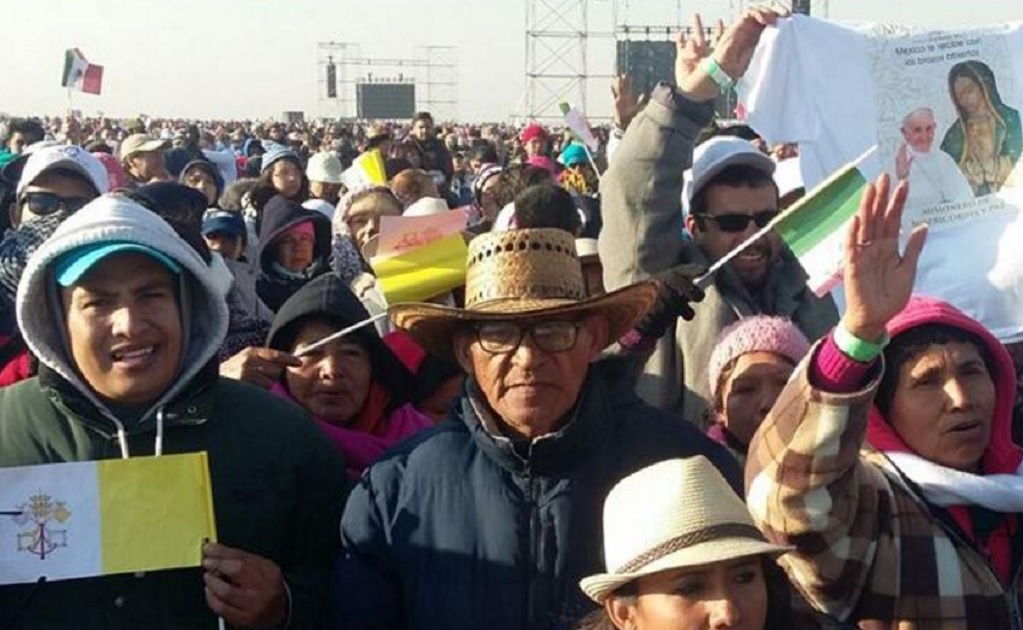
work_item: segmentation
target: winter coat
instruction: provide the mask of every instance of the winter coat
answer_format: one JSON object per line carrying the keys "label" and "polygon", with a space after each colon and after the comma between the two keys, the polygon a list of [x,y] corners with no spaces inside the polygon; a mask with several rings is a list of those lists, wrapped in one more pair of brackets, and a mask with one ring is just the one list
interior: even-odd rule
{"label": "winter coat", "polygon": [[[662,84],[654,92],[651,101],[630,125],[601,184],[603,226],[599,236],[599,250],[604,272],[604,284],[608,292],[650,277],[683,263],[709,265],[699,248],[683,238],[685,230],[681,205],[684,171],[691,167],[695,138],[711,120],[713,104],[691,102]],[[766,293],[772,303],[766,307],[750,297],[738,278],[728,267],[717,274],[703,301],[692,306],[697,316],[691,321],[671,325],[647,360],[637,383],[637,391],[650,405],[678,414],[706,429],[704,412],[711,401],[706,367],[720,331],[742,317],[761,313],[785,316],[793,321],[810,340],[819,338],[838,322],[838,313],[831,297],[818,298],[806,287],[806,274],[794,256],[786,251],[768,276]]]}
{"label": "winter coat", "polygon": [[738,467],[727,452],[694,428],[642,403],[622,380],[624,370],[614,359],[593,364],[570,421],[558,431],[525,443],[502,437],[477,385],[470,380],[453,419],[412,437],[370,468],[350,497],[340,526],[345,549],[331,597],[332,628],[355,630],[375,628],[437,629],[538,630],[567,628],[594,608],[577,585],[581,577],[602,571],[602,508],[605,495],[617,481],[643,467],[664,459],[702,454],[719,467],[735,488],[739,488]]}
{"label": "winter coat", "polygon": [[[955,515],[969,512],[966,505],[939,506],[924,498],[926,490],[896,465],[895,453],[911,452],[873,404],[885,367],[879,359],[862,387],[849,393],[831,393],[815,387],[810,378],[811,362],[824,344],[819,343],[796,371],[751,443],[746,470],[747,502],[756,523],[770,540],[796,546],[796,551],[780,558],[793,583],[815,608],[862,628],[932,628],[974,630],[1023,628],[1021,562],[1023,543],[1016,515],[988,512],[1015,530],[1008,543],[1010,585],[1001,583],[987,550],[978,545]],[[990,442],[982,460],[984,472],[998,476],[1019,475],[1020,452],[1011,441],[1011,409],[1015,394],[1015,379],[1009,356],[982,326],[943,302],[916,299],[888,325],[890,337],[924,324],[941,323],[965,330],[979,338],[990,355],[996,394]]]}
{"label": "winter coat", "polygon": [[[430,419],[413,409],[410,404],[414,384],[412,375],[380,337],[374,327],[367,326],[350,333],[369,354],[372,373],[370,389],[362,409],[344,426],[339,426],[323,418],[313,416],[319,426],[345,456],[350,474],[356,478],[388,449],[403,439],[433,424]],[[267,343],[268,347],[287,352],[293,351],[293,339],[302,323],[314,319],[325,319],[338,330],[368,319],[369,314],[341,277],[331,271],[311,281],[289,298],[277,313]],[[289,400],[294,400],[283,379],[271,391]]]}
{"label": "winter coat", "polygon": [[[65,222],[30,260],[18,290],[17,319],[29,348],[41,363],[40,375],[0,391],[0,468],[122,457],[118,434],[123,431],[130,456],[154,455],[157,416],[164,424],[163,452],[167,454],[207,451],[219,542],[262,556],[280,566],[290,593],[291,628],[321,628],[326,577],[339,544],[336,525],[345,496],[344,462],[302,410],[252,386],[219,377],[214,359],[228,327],[228,317],[221,286],[210,276],[206,262],[159,217],[124,198],[106,197],[92,203]],[[186,313],[188,336],[180,374],[164,394],[145,409],[124,410],[107,405],[83,380],[73,366],[55,309],[56,291],[49,268],[61,254],[86,244],[123,239],[154,247],[179,264],[192,299]],[[134,628],[217,628],[217,619],[205,602],[201,568],[195,568],[0,587],[0,627],[31,630]]]}
{"label": "winter coat", "polygon": [[[331,222],[321,213],[304,208],[299,204],[277,195],[265,204],[260,225],[258,263],[260,275],[257,285],[257,291],[260,299],[275,313],[287,299],[311,279],[329,270],[329,260],[331,253]],[[315,229],[314,261],[303,277],[284,277],[273,269],[276,253],[276,240],[285,232],[303,221],[312,221]]]}

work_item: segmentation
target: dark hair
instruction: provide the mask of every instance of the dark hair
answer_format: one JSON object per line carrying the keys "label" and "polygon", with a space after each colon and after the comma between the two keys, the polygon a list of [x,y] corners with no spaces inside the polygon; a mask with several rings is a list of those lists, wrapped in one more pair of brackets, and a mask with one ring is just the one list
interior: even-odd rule
{"label": "dark hair", "polygon": [[404,171],[413,168],[412,164],[407,160],[403,158],[391,158],[386,160],[385,165],[385,175],[388,181],[394,178],[395,176]]}
{"label": "dark hair", "polygon": [[219,205],[223,210],[240,211],[243,209],[242,199],[246,194],[251,192],[259,183],[259,180],[255,178],[241,178],[233,182],[226,187],[221,196],[219,201]]}
{"label": "dark hair", "polygon": [[498,163],[499,159],[496,149],[491,142],[484,140],[473,141],[474,143],[470,150],[469,155],[470,159],[478,160],[483,163],[490,163],[494,164]]}
{"label": "dark hair", "polygon": [[[310,198],[309,185],[309,181],[300,160],[291,156],[286,156],[278,159],[277,161],[288,161],[295,165],[298,169],[300,174],[301,180],[300,188],[292,200],[300,204],[304,202]],[[271,167],[263,168],[258,178],[261,183],[268,184],[273,187],[273,164]]]}
{"label": "dark hair", "polygon": [[945,324],[932,323],[922,325],[908,330],[895,336],[884,350],[885,370],[875,398],[875,403],[882,415],[887,416],[891,408],[898,385],[901,368],[933,345],[944,345],[952,343],[966,343],[974,345],[978,350],[990,376],[994,379],[997,372],[995,362],[985,342],[973,333]]}
{"label": "dark hair", "polygon": [[413,124],[419,121],[428,121],[430,125],[433,125],[434,121],[433,117],[429,112],[425,111],[420,111],[415,114],[412,120]]}
{"label": "dark hair", "polygon": [[5,140],[9,140],[16,132],[25,137],[25,146],[41,141],[45,138],[45,131],[41,123],[35,119],[13,119],[8,126],[8,133]]}
{"label": "dark hair", "polygon": [[[768,556],[762,554],[761,561],[768,601],[764,629],[770,630],[794,627],[792,604],[793,591],[786,575],[779,565]],[[604,609],[598,609],[585,617],[575,626],[576,630],[618,630]],[[635,598],[637,594],[636,583],[634,581],[624,585],[612,593],[609,597],[626,598]]]}
{"label": "dark hair", "polygon": [[728,166],[703,185],[695,194],[690,205],[690,214],[695,215],[708,213],[707,202],[707,191],[713,186],[725,186],[735,188],[758,188],[770,185],[778,196],[778,188],[771,175],[758,168],[744,164]]}
{"label": "dark hair", "polygon": [[577,237],[582,228],[582,222],[571,194],[565,189],[550,183],[531,185],[514,198],[516,228],[559,228]]}
{"label": "dark hair", "polygon": [[524,190],[530,186],[538,184],[550,183],[551,175],[547,170],[527,164],[521,164],[509,167],[503,171],[498,182],[494,188],[493,194],[496,205],[501,208],[510,203]]}

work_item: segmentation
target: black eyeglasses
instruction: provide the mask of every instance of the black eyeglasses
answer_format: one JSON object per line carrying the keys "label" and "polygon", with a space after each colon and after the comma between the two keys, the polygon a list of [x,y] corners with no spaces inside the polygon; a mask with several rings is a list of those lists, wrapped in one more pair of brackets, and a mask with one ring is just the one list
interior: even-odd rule
{"label": "black eyeglasses", "polygon": [[89,198],[73,197],[62,197],[56,194],[47,192],[29,192],[24,195],[21,201],[22,208],[27,208],[34,216],[46,216],[62,210],[71,213],[78,211],[93,199]]}
{"label": "black eyeglasses", "polygon": [[577,340],[580,325],[576,322],[564,321],[544,321],[528,327],[509,322],[495,322],[478,324],[475,329],[476,336],[483,350],[491,354],[503,354],[513,352],[521,345],[524,335],[528,332],[536,345],[540,350],[551,353],[564,352],[573,348]]}
{"label": "black eyeglasses", "polygon": [[710,215],[705,213],[695,214],[693,216],[698,219],[708,219],[714,221],[722,232],[736,233],[745,231],[751,221],[755,223],[758,228],[765,228],[780,212],[776,210],[767,210],[752,214],[743,214],[739,213],[733,214]]}

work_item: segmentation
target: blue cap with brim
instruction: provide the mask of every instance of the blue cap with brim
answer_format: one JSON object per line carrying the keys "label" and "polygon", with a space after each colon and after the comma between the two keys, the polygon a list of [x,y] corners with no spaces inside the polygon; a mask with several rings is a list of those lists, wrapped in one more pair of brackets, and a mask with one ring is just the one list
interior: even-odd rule
{"label": "blue cap with brim", "polygon": [[104,259],[114,254],[127,253],[139,253],[147,255],[159,262],[175,275],[181,272],[181,266],[165,254],[151,247],[133,242],[102,242],[82,246],[62,254],[54,263],[54,276],[58,284],[63,287],[70,287],[79,281],[91,268]]}
{"label": "blue cap with brim", "polygon": [[205,236],[215,233],[225,233],[234,236],[245,237],[247,229],[243,219],[236,213],[222,211],[215,213],[208,213],[202,224],[202,234]]}

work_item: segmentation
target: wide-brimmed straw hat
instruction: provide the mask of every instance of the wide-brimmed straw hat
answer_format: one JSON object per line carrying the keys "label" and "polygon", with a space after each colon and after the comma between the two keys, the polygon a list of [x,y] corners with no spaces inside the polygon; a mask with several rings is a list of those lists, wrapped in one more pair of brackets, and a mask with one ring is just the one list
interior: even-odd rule
{"label": "wide-brimmed straw hat", "polygon": [[443,357],[453,355],[452,336],[455,330],[469,322],[536,319],[562,316],[596,314],[606,318],[609,328],[608,344],[613,343],[635,326],[647,312],[657,297],[658,287],[656,281],[644,281],[589,300],[573,235],[560,229],[522,229],[479,235],[469,245],[464,309],[425,303],[408,303],[392,305],[388,311],[396,325],[410,333],[421,345],[435,355]]}
{"label": "wide-brimmed straw hat", "polygon": [[600,604],[614,591],[640,577],[672,569],[692,567],[764,554],[777,555],[790,551],[789,547],[769,543],[755,526],[744,503],[728,484],[719,471],[702,455],[689,458],[666,460],[643,469],[623,479],[609,493],[604,505],[603,524],[604,551],[608,572],[584,578],[579,585],[591,599]]}

